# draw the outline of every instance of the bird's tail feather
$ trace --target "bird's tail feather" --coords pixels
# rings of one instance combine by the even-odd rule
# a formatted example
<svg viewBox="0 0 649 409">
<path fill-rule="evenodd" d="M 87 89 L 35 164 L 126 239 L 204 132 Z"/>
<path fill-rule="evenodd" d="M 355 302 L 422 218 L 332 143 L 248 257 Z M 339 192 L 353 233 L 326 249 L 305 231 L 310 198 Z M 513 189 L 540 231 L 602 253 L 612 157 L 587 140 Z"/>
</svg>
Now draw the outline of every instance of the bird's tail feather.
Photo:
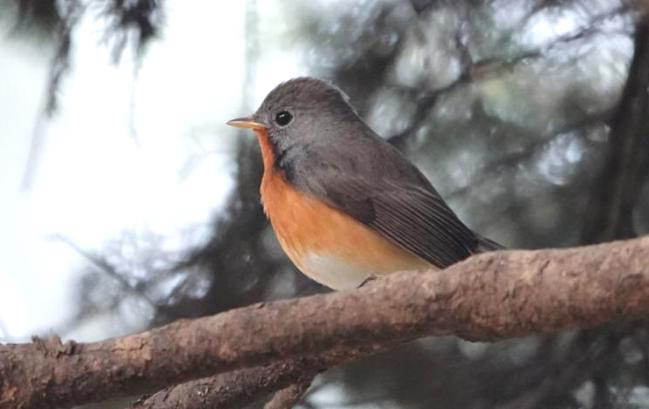
<svg viewBox="0 0 649 409">
<path fill-rule="evenodd" d="M 476 248 L 476 253 L 480 253 L 485 252 L 501 250 L 505 249 L 505 247 L 498 243 L 488 238 L 484 237 L 480 235 L 476 235 L 478 239 L 478 244 Z"/>
</svg>

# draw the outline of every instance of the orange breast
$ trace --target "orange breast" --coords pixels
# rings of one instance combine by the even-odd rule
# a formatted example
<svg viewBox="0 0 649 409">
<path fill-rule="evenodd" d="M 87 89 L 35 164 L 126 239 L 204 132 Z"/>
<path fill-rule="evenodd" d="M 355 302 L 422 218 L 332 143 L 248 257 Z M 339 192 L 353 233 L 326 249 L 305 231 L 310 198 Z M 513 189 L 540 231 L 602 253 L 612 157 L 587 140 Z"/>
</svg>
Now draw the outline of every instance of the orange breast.
<svg viewBox="0 0 649 409">
<path fill-rule="evenodd" d="M 431 264 L 394 244 L 375 231 L 336 209 L 325 204 L 321 201 L 298 191 L 286 181 L 282 172 L 273 167 L 274 157 L 266 132 L 256 131 L 260 144 L 264 163 L 264 173 L 260 189 L 265 212 L 269 218 L 282 248 L 301 271 L 315 280 L 332 288 L 340 289 L 358 286 L 369 277 L 401 270 L 431 268 Z"/>
</svg>

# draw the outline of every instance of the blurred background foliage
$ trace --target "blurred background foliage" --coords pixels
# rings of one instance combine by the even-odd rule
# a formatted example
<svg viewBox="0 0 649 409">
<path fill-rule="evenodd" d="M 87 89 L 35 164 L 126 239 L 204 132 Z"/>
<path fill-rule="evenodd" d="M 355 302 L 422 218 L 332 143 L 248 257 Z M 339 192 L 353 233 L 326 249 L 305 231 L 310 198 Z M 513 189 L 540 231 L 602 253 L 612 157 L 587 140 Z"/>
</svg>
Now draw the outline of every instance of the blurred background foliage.
<svg viewBox="0 0 649 409">
<path fill-rule="evenodd" d="M 279 59 L 298 54 L 306 74 L 331 79 L 347 92 L 362 117 L 420 167 L 457 212 L 472 228 L 513 248 L 563 247 L 637 236 L 649 231 L 649 129 L 649 25 L 642 2 L 611 0 L 498 0 L 258 1 L 241 2 L 245 50 L 240 87 L 242 99 L 232 111 L 252 110 L 268 90 L 257 85 L 266 73 L 258 66 L 268 53 Z M 302 407 L 427 408 L 649 408 L 649 334 L 644 325 L 625 324 L 489 344 L 466 342 L 452 337 L 421 340 L 385 354 L 333 370 L 320 377 L 305 398 Z M 106 237 L 101 247 L 89 248 L 62 236 L 57 237 L 84 260 L 71 301 L 75 312 L 62 324 L 53 324 L 50 330 L 72 337 L 77 327 L 109 315 L 113 334 L 158 325 L 177 319 L 207 315 L 259 301 L 328 291 L 300 275 L 282 254 L 259 206 L 260 156 L 254 139 L 244 136 L 229 140 L 233 148 L 225 154 L 234 168 L 232 189 L 203 184 L 202 189 L 221 191 L 225 201 L 199 229 L 189 225 L 179 251 L 168 251 L 163 237 L 154 231 L 125 229 L 118 237 Z M 46 128 L 65 101 L 65 78 L 75 70 L 71 57 L 78 23 L 89 15 L 102 30 L 103 46 L 117 65 L 127 52 L 134 60 L 135 83 L 145 78 L 149 45 L 165 42 L 166 21 L 178 6 L 171 1 L 139 0 L 6 0 L 0 4 L 0 19 L 7 27 L 7 41 L 26 41 L 51 50 L 43 92 L 46 97 L 36 121 Z M 222 47 L 230 38 L 211 38 L 212 49 L 196 53 L 223 53 L 222 64 L 229 64 Z M 212 139 L 230 131 L 218 122 L 207 132 Z M 36 165 L 29 156 L 25 178 Z M 44 143 L 37 132 L 30 147 Z M 184 6 L 202 12 L 198 3 Z M 182 76 L 167 81 L 183 83 Z"/>
</svg>

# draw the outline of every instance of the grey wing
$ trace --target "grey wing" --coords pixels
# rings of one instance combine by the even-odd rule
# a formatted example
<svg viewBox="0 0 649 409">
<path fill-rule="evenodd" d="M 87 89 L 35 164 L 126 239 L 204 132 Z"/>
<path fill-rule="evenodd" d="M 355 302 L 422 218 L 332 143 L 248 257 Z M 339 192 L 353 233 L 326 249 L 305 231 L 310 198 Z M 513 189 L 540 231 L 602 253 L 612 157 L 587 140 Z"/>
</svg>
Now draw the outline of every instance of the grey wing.
<svg viewBox="0 0 649 409">
<path fill-rule="evenodd" d="M 328 166 L 310 171 L 311 177 L 298 186 L 307 193 L 315 196 L 377 231 L 390 240 L 441 269 L 468 257 L 477 248 L 479 240 L 473 232 L 462 223 L 433 188 L 416 182 L 417 178 L 413 179 L 413 183 L 374 177 L 370 180 L 352 172 L 344 172 Z"/>
</svg>

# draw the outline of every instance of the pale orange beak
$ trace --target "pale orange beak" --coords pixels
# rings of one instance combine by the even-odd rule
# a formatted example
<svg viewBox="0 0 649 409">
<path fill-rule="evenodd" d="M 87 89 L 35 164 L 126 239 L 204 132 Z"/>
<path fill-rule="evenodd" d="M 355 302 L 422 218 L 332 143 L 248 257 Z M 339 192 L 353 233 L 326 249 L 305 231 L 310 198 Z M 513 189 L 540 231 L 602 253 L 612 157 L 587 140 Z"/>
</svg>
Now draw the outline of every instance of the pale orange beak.
<svg viewBox="0 0 649 409">
<path fill-rule="evenodd" d="M 226 122 L 227 125 L 238 128 L 255 129 L 265 129 L 269 127 L 262 123 L 256 121 L 251 117 L 241 117 L 243 118 L 238 118 L 230 120 L 231 121 Z"/>
</svg>

